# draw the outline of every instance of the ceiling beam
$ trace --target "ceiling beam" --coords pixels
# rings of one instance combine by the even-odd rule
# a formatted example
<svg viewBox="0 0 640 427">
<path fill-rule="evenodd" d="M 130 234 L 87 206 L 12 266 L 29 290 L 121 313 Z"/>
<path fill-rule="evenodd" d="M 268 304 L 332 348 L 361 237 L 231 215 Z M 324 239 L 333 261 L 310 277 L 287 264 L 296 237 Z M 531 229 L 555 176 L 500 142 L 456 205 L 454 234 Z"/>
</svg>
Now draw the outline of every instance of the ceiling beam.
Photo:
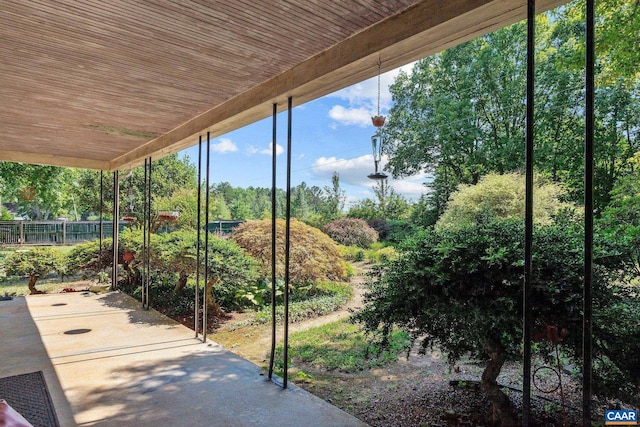
<svg viewBox="0 0 640 427">
<path fill-rule="evenodd" d="M 269 116 L 274 102 L 279 103 L 279 110 L 284 110 L 287 96 L 292 96 L 296 106 L 346 87 L 376 75 L 378 57 L 382 62 L 382 72 L 390 70 L 464 42 L 524 19 L 526 15 L 526 0 L 426 0 L 363 31 L 312 57 L 289 70 L 213 108 L 122 156 L 111 161 L 109 169 L 124 169 L 141 164 L 144 158 L 151 156 L 157 158 L 188 148 L 196 143 L 198 134 L 208 131 L 216 137 Z M 568 0 L 541 0 L 537 2 L 537 13 L 565 4 Z"/>
</svg>

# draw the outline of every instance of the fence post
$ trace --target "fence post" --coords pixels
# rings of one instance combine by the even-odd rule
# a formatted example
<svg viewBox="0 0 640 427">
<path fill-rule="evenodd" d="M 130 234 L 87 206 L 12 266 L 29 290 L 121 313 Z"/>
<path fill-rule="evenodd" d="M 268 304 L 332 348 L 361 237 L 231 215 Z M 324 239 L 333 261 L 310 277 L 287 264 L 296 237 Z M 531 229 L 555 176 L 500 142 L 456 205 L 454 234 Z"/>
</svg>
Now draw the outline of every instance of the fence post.
<svg viewBox="0 0 640 427">
<path fill-rule="evenodd" d="M 66 222 L 63 222 L 62 225 L 62 244 L 65 245 L 66 243 Z"/>
<path fill-rule="evenodd" d="M 24 225 L 23 221 L 20 221 L 19 226 L 19 235 L 20 233 L 19 240 L 18 244 L 23 244 L 25 243 L 24 238 Z"/>
</svg>

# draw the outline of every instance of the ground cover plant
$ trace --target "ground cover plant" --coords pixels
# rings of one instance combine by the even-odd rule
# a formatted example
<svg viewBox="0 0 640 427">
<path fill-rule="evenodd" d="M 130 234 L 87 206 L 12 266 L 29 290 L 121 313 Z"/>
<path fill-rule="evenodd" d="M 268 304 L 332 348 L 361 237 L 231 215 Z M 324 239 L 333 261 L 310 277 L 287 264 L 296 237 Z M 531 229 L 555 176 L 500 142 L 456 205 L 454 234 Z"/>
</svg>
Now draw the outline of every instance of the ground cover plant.
<svg viewBox="0 0 640 427">
<path fill-rule="evenodd" d="M 353 296 L 353 287 L 347 283 L 341 282 L 325 282 L 327 281 L 292 289 L 290 297 L 289 318 L 291 322 L 298 322 L 303 320 L 328 314 L 337 310 L 346 304 Z M 250 321 L 250 323 L 267 323 L 271 321 L 271 305 L 264 307 L 257 311 L 255 315 Z M 284 319 L 284 307 L 282 304 L 282 291 L 278 296 L 276 310 L 276 320 L 281 323 Z"/>
<path fill-rule="evenodd" d="M 390 336 L 389 346 L 382 347 L 368 340 L 360 328 L 352 323 L 345 319 L 291 334 L 289 355 L 292 363 L 292 369 L 296 371 L 296 363 L 304 363 L 325 371 L 336 371 L 351 373 L 385 365 L 397 361 L 399 355 L 407 351 L 409 344 L 409 337 L 404 331 L 394 331 Z M 279 345 L 276 350 L 276 367 L 282 367 L 283 355 L 283 346 Z"/>
</svg>

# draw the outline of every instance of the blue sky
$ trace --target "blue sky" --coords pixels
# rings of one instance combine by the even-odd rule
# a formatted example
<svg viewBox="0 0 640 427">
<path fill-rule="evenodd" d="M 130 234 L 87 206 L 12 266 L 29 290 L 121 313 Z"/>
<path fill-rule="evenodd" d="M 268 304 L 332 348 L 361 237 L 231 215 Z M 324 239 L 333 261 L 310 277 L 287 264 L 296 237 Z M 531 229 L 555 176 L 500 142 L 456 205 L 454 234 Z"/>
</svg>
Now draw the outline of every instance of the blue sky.
<svg viewBox="0 0 640 427">
<path fill-rule="evenodd" d="M 377 113 L 377 77 L 375 77 L 300 106 L 294 108 L 292 127 L 292 186 L 305 182 L 310 186 L 331 186 L 331 177 L 334 171 L 339 174 L 341 186 L 347 194 L 346 209 L 356 200 L 375 197 L 372 188 L 376 183 L 366 177 L 375 170 L 371 150 L 371 136 L 377 131 L 371 122 L 371 116 Z M 226 181 L 237 187 L 271 187 L 271 146 L 272 120 L 268 118 L 211 140 L 211 158 L 210 179 L 212 183 Z M 277 141 L 278 163 L 278 188 L 286 188 L 286 138 L 287 112 L 278 115 L 278 137 Z M 398 180 L 389 178 L 389 182 L 398 193 L 411 200 L 417 200 L 426 190 L 423 184 L 426 180 L 426 174 Z M 388 88 L 400 69 L 396 69 L 381 76 L 381 113 L 386 115 L 392 103 Z M 197 145 L 184 151 L 196 163 L 198 158 Z M 411 65 L 400 68 L 410 72 Z"/>
</svg>

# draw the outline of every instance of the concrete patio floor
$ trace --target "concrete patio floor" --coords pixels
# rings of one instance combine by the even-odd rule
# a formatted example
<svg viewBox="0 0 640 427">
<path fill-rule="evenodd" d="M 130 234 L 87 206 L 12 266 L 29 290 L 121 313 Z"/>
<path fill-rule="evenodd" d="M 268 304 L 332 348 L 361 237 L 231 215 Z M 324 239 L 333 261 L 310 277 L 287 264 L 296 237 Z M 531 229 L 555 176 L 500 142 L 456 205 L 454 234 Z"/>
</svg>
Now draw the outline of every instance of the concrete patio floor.
<svg viewBox="0 0 640 427">
<path fill-rule="evenodd" d="M 286 391 L 261 376 L 259 367 L 224 349 L 214 341 L 203 343 L 194 337 L 193 331 L 154 311 L 141 310 L 140 303 L 124 294 L 112 292 L 107 294 L 69 293 L 28 296 L 0 302 L 0 377 L 43 370 L 61 426 L 306 426 L 366 426 L 363 422 L 292 384 Z"/>
</svg>

